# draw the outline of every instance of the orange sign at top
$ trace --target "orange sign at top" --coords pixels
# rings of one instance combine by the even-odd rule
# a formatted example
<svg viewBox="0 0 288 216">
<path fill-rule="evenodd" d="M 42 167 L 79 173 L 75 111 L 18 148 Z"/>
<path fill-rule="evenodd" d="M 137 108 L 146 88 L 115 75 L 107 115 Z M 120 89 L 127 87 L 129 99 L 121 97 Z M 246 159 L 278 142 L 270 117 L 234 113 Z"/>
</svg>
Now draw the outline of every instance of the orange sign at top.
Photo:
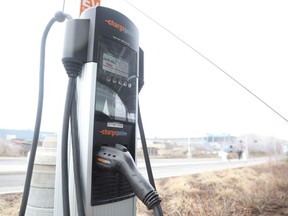
<svg viewBox="0 0 288 216">
<path fill-rule="evenodd" d="M 100 5 L 100 0 L 81 0 L 80 10 L 80 14 L 81 16 L 82 12 L 88 8 L 98 6 Z"/>
</svg>

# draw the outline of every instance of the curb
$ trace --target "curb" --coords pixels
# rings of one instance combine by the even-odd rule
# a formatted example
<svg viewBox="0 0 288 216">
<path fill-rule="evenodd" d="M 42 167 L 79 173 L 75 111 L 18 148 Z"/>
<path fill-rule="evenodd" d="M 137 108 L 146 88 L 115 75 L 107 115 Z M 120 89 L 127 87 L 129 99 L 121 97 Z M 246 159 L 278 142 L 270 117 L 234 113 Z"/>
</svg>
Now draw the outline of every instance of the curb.
<svg viewBox="0 0 288 216">
<path fill-rule="evenodd" d="M 20 174 L 26 174 L 26 169 L 25 171 L 23 170 L 18 170 L 12 171 L 14 170 L 8 171 L 4 170 L 6 171 L 0 171 L 0 175 L 5 175 Z"/>
<path fill-rule="evenodd" d="M 14 190 L 13 189 L 6 191 L 4 191 L 0 192 L 0 197 L 1 195 L 14 194 L 19 194 L 23 193 L 23 189 L 18 189 L 18 188 Z"/>
<path fill-rule="evenodd" d="M 27 160 L 27 157 L 0 157 L 0 161 L 3 160 Z"/>
</svg>

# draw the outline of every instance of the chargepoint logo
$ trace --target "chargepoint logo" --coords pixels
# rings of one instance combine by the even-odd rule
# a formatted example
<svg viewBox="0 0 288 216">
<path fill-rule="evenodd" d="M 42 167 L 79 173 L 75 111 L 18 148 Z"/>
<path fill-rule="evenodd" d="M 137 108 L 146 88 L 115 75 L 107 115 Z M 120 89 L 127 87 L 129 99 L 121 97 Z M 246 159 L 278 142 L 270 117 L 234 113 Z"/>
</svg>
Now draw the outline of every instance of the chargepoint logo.
<svg viewBox="0 0 288 216">
<path fill-rule="evenodd" d="M 125 33 L 131 36 L 134 36 L 132 31 L 128 30 L 127 28 L 111 19 L 107 20 L 104 21 L 108 24 L 108 25 L 113 27 L 120 31 L 121 32 Z"/>
<path fill-rule="evenodd" d="M 99 131 L 102 135 L 112 136 L 110 137 L 116 137 L 120 136 L 124 137 L 122 136 L 127 136 L 127 132 L 123 131 L 110 130 L 104 129 Z"/>
</svg>

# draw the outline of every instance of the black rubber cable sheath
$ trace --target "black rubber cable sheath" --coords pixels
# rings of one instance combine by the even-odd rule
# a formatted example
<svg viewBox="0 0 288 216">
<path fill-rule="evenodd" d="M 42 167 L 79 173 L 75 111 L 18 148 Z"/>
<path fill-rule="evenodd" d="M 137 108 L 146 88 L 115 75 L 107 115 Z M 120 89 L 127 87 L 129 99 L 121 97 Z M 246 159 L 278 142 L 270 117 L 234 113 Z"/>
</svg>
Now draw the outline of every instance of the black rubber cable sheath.
<svg viewBox="0 0 288 216">
<path fill-rule="evenodd" d="M 69 188 L 68 161 L 67 156 L 68 158 L 68 143 L 69 123 L 69 119 L 71 111 L 72 103 L 75 94 L 76 82 L 75 78 L 73 77 L 69 77 L 69 80 L 67 89 L 65 105 L 63 118 L 62 129 L 61 151 L 61 174 L 62 186 L 63 216 L 70 216 L 69 199 Z"/>
<path fill-rule="evenodd" d="M 75 95 L 74 98 L 72 102 L 72 108 L 70 118 L 71 124 L 72 144 L 73 159 L 74 175 L 75 186 L 77 203 L 78 215 L 85 216 L 85 211 L 83 201 L 83 195 L 81 178 L 80 167 L 80 151 L 79 140 L 78 131 L 77 110 L 77 103 Z"/>
<path fill-rule="evenodd" d="M 151 208 L 153 208 L 153 212 L 155 216 L 163 216 L 163 213 L 160 203 L 156 204 Z"/>
<path fill-rule="evenodd" d="M 150 161 L 149 156 L 146 140 L 143 125 L 140 110 L 140 106 L 138 102 L 138 123 L 140 135 L 143 151 L 146 167 L 149 180 L 150 183 L 156 191 L 156 187 L 155 184 L 152 170 Z"/>
<path fill-rule="evenodd" d="M 146 167 L 149 180 L 150 183 L 154 188 L 156 191 L 156 188 L 152 170 L 149 156 L 148 149 L 145 136 L 143 124 L 141 116 L 140 107 L 139 102 L 138 104 L 138 123 L 140 135 L 141 140 L 142 144 L 143 151 Z M 155 216 L 162 216 L 163 214 L 161 206 L 159 202 L 158 204 L 153 206 L 153 211 Z"/>
</svg>

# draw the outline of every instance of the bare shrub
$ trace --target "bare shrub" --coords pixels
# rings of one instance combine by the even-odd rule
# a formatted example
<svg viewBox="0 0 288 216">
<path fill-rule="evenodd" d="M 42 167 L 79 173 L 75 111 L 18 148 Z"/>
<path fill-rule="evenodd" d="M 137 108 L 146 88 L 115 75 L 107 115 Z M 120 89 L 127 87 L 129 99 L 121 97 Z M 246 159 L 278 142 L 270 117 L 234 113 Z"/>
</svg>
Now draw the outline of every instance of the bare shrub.
<svg viewBox="0 0 288 216">
<path fill-rule="evenodd" d="M 31 146 L 32 145 L 20 144 L 15 144 L 11 142 L 5 141 L 0 141 L 0 157 L 21 157 L 26 156 L 28 151 L 30 150 Z"/>
</svg>

